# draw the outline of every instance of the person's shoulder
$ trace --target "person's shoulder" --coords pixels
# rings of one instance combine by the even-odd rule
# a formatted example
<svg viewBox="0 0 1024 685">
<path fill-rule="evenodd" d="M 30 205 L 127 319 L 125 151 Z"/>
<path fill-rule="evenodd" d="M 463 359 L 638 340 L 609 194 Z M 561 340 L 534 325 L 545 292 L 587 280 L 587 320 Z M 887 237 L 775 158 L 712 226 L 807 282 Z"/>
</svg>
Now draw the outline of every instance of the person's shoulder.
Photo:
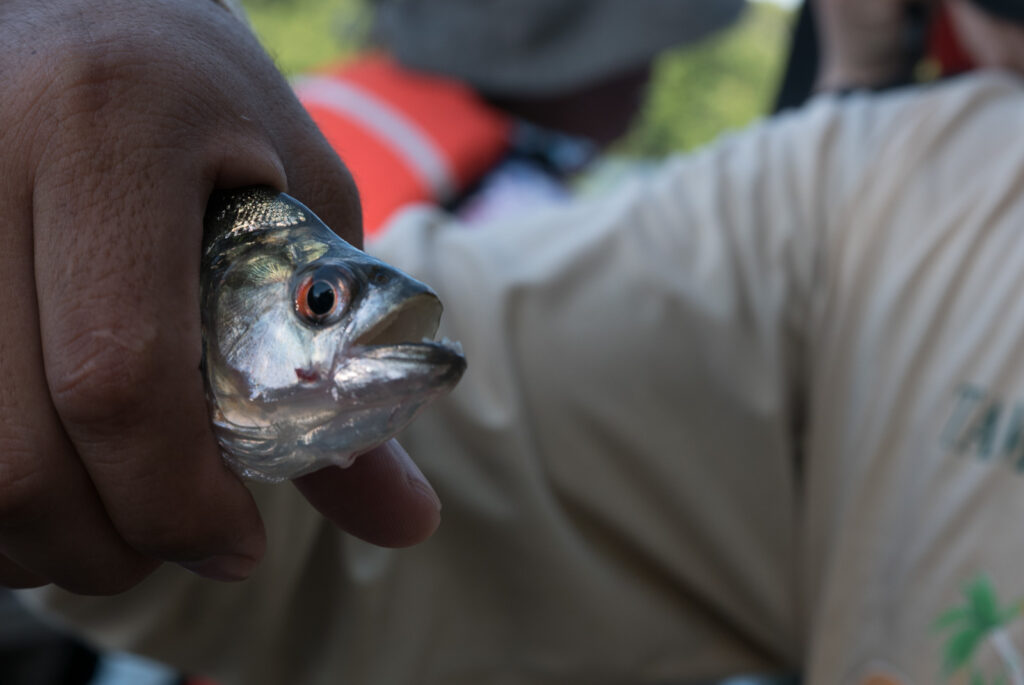
<svg viewBox="0 0 1024 685">
<path fill-rule="evenodd" d="M 868 90 L 819 94 L 803 111 L 792 115 L 796 117 L 847 120 L 879 128 L 892 127 L 919 132 L 930 127 L 945 128 L 965 118 L 990 109 L 995 110 L 1005 107 L 1018 108 L 1024 104 L 1024 78 L 1014 73 L 998 70 L 984 70 L 930 83 L 895 89 L 880 93 Z"/>
<path fill-rule="evenodd" d="M 779 114 L 762 123 L 758 135 L 784 149 L 788 158 L 808 158 L 830 167 L 841 167 L 845 173 L 874 167 L 887 162 L 904 166 L 947 154 L 962 156 L 965 145 L 992 148 L 1024 126 L 1024 79 L 1009 72 L 984 71 L 923 85 L 911 86 L 883 92 L 863 91 L 819 94 L 803 107 Z"/>
</svg>

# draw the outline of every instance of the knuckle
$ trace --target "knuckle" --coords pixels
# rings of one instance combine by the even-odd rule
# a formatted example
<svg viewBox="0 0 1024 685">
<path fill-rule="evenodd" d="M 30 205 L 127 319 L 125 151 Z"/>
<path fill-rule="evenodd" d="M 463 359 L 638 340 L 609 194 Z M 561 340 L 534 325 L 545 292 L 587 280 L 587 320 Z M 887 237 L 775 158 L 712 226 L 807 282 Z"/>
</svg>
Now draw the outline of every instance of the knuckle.
<svg viewBox="0 0 1024 685">
<path fill-rule="evenodd" d="M 133 32 L 112 33 L 102 26 L 91 26 L 82 30 L 65 29 L 51 40 L 53 49 L 48 51 L 39 50 L 35 60 L 40 63 L 34 71 L 46 73 L 45 87 L 35 86 L 34 118 L 46 123 L 40 133 L 39 146 L 55 155 L 66 155 L 74 142 L 104 133 L 110 148 L 118 149 L 122 138 L 109 135 L 113 130 L 126 128 L 126 117 L 145 111 L 150 102 L 171 103 L 173 98 L 154 85 L 166 80 L 172 58 L 160 40 L 146 44 Z M 29 74 L 34 70 L 20 69 Z"/>
<path fill-rule="evenodd" d="M 196 488 L 184 483 L 170 483 L 151 471 L 140 471 L 132 474 L 118 485 L 120 490 L 146 494 L 142 497 L 135 497 L 112 513 L 113 521 L 119 535 L 130 547 L 145 555 L 166 560 L 176 560 L 201 555 L 218 523 L 201 501 L 196 501 L 193 492 Z"/>
<path fill-rule="evenodd" d="M 132 325 L 116 324 L 94 326 L 60 346 L 48 367 L 53 403 L 62 419 L 74 425 L 117 428 L 131 422 L 145 410 L 147 399 L 160 366 L 155 348 L 156 334 L 155 327 L 136 323 Z"/>
<path fill-rule="evenodd" d="M 46 475 L 38 465 L 41 461 L 32 451 L 23 444 L 0 437 L 0 530 L 8 530 L 28 526 L 43 514 L 40 505 L 47 490 Z"/>
<path fill-rule="evenodd" d="M 175 515 L 139 516 L 119 526 L 119 532 L 128 545 L 144 554 L 163 559 L 176 561 L 201 559 L 210 555 L 211 543 L 209 529 L 212 523 L 180 514 Z"/>
<path fill-rule="evenodd" d="M 118 80 L 120 52 L 115 52 L 107 45 L 90 41 L 75 41 L 67 46 L 64 58 L 56 75 L 56 92 L 60 94 L 64 108 L 62 119 L 66 120 L 75 115 L 100 111 L 114 99 L 114 91 Z"/>
<path fill-rule="evenodd" d="M 118 101 L 118 90 L 130 82 L 130 66 L 145 63 L 145 53 L 131 34 L 110 35 L 107 28 L 99 24 L 80 21 L 66 21 L 49 34 L 50 50 L 32 50 L 31 58 L 36 70 L 46 72 L 49 78 L 42 93 L 52 115 L 63 123 L 76 114 L 97 112 Z"/>
<path fill-rule="evenodd" d="M 223 507 L 224 502 L 231 499 L 230 493 L 211 489 L 201 484 L 183 484 L 150 497 L 150 501 L 132 507 L 130 516 L 115 516 L 115 525 L 120 536 L 129 546 L 148 557 L 183 563 L 200 561 L 227 553 L 255 554 L 259 544 L 253 541 L 260 537 L 260 523 L 249 519 L 234 506 Z M 147 479 L 152 483 L 154 479 L 147 474 L 136 480 L 140 491 L 154 493 L 156 488 L 145 487 Z"/>
</svg>

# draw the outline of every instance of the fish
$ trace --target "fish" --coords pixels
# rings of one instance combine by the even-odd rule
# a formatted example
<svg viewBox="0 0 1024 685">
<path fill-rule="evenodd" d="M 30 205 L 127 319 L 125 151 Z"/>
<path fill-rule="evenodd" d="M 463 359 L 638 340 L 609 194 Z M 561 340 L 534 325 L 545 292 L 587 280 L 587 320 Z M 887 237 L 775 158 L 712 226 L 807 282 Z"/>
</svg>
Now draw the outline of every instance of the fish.
<svg viewBox="0 0 1024 685">
<path fill-rule="evenodd" d="M 435 338 L 443 308 L 437 294 L 427 285 L 349 244 L 328 228 L 310 209 L 289 195 L 268 188 L 256 187 L 216 192 L 211 196 L 204 221 L 200 287 L 203 353 L 202 365 L 211 422 L 228 466 L 245 479 L 272 483 L 293 479 L 331 465 L 348 467 L 356 457 L 401 432 L 425 406 L 452 390 L 466 371 L 467 361 L 459 343 Z"/>
</svg>

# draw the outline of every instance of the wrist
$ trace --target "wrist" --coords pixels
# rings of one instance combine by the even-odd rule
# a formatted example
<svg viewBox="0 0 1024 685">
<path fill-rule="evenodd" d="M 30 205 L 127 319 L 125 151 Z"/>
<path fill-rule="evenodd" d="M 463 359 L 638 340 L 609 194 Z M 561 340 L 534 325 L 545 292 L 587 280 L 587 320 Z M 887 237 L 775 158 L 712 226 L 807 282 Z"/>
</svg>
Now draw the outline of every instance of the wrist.
<svg viewBox="0 0 1024 685">
<path fill-rule="evenodd" d="M 900 64 L 875 64 L 869 65 L 831 64 L 825 63 L 820 70 L 815 82 L 815 92 L 822 92 L 840 91 L 861 89 L 872 90 L 884 88 L 900 82 L 906 75 L 904 66 Z"/>
</svg>

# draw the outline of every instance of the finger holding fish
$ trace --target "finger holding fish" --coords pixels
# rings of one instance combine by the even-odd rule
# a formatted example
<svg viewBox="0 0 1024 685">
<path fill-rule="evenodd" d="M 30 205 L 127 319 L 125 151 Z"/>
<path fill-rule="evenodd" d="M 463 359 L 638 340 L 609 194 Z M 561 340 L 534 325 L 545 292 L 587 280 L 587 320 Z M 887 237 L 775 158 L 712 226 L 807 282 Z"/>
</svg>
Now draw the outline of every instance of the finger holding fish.
<svg viewBox="0 0 1024 685">
<path fill-rule="evenodd" d="M 441 506 L 438 496 L 404 449 L 394 439 L 361 455 L 347 468 L 332 466 L 294 480 L 295 484 L 305 497 L 324 517 L 349 534 L 385 547 L 403 547 L 415 544 L 429 537 L 439 525 Z"/>
</svg>

